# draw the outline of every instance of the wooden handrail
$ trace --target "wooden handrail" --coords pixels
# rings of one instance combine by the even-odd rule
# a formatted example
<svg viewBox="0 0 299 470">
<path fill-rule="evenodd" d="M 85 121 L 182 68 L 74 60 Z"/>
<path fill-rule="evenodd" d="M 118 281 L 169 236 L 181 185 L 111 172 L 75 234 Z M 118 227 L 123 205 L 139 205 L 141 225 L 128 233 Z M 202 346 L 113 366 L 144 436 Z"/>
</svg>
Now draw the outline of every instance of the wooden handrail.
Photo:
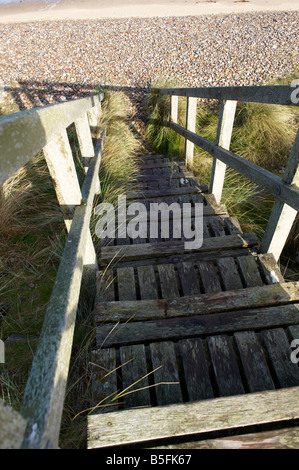
<svg viewBox="0 0 299 470">
<path fill-rule="evenodd" d="M 226 165 L 227 165 L 276 197 L 276 200 L 260 247 L 262 252 L 271 252 L 278 261 L 288 236 L 299 208 L 299 130 L 294 142 L 283 177 L 281 178 L 245 159 L 229 151 L 231 137 L 237 101 L 299 106 L 298 89 L 291 84 L 290 86 L 252 86 L 192 88 L 153 88 L 150 92 L 171 96 L 170 107 L 170 120 L 162 124 L 169 127 L 186 139 L 185 150 L 185 160 L 187 165 L 192 167 L 193 161 L 193 144 L 197 145 L 214 157 L 210 185 L 210 192 L 214 194 L 216 201 L 220 204 L 225 175 Z M 220 100 L 220 106 L 216 141 L 212 142 L 199 135 L 195 132 L 196 112 L 196 106 L 197 98 Z M 177 123 L 178 109 L 178 96 L 187 97 L 186 126 L 182 126 Z"/>
<path fill-rule="evenodd" d="M 43 151 L 54 185 L 58 201 L 64 215 L 68 236 L 45 317 L 38 346 L 34 357 L 21 408 L 21 414 L 27 423 L 22 448 L 57 448 L 58 444 L 61 420 L 77 309 L 82 280 L 94 276 L 98 266 L 90 231 L 90 221 L 95 194 L 100 192 L 99 169 L 105 136 L 105 129 L 95 133 L 100 137 L 94 149 L 91 133 L 98 125 L 103 93 L 85 98 L 17 113 L 0 118 L 0 154 L 1 158 L 0 185 L 40 151 Z M 79 184 L 67 133 L 66 128 L 74 122 L 86 175 L 81 189 Z"/>
<path fill-rule="evenodd" d="M 56 136 L 60 134 L 71 124 L 86 113 L 90 112 L 92 108 L 99 107 L 103 98 L 103 94 L 99 94 L 84 98 L 37 108 L 3 116 L 0 119 L 0 160 L 1 164 L 0 175 L 0 185 L 40 151 Z"/>
<path fill-rule="evenodd" d="M 34 357 L 31 372 L 27 382 L 21 410 L 22 415 L 26 418 L 28 424 L 23 446 L 25 448 L 56 448 L 58 444 L 61 417 L 73 337 L 75 322 L 83 269 L 86 246 L 88 238 L 90 220 L 94 196 L 97 189 L 97 180 L 103 146 L 103 137 L 96 148 L 96 155 L 89 168 L 83 184 L 82 191 L 83 200 L 81 205 L 76 207 L 69 233 L 46 314 L 38 347 Z"/>
<path fill-rule="evenodd" d="M 227 100 L 249 102 L 255 102 L 273 104 L 298 106 L 299 104 L 292 101 L 292 95 L 294 92 L 294 86 L 283 85 L 279 86 L 277 85 L 269 86 L 242 86 L 220 87 L 208 87 L 186 88 L 152 88 L 151 91 L 152 92 L 164 95 L 192 97 L 206 99 Z"/>
<path fill-rule="evenodd" d="M 197 134 L 187 130 L 181 126 L 171 122 L 167 122 L 166 125 L 207 152 L 214 157 L 220 160 L 230 167 L 250 180 L 260 186 L 278 199 L 294 208 L 297 211 L 299 211 L 299 188 L 295 187 L 291 184 L 285 183 L 282 178 L 281 178 L 251 162 L 217 145 L 211 141 L 202 137 Z"/>
</svg>

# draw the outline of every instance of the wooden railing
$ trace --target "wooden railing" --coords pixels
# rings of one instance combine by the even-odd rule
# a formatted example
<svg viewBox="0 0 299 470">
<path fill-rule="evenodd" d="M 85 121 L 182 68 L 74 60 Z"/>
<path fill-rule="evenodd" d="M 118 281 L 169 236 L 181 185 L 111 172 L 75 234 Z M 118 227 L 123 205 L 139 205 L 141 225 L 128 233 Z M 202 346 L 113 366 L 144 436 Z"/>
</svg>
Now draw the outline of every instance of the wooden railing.
<svg viewBox="0 0 299 470">
<path fill-rule="evenodd" d="M 245 159 L 229 151 L 237 101 L 265 103 L 294 106 L 298 106 L 298 99 L 292 99 L 296 94 L 293 86 L 249 86 L 247 87 L 179 88 L 156 88 L 151 91 L 161 94 L 171 96 L 170 113 L 170 121 L 163 123 L 175 131 L 186 139 L 185 150 L 185 156 L 186 164 L 192 168 L 194 145 L 198 146 L 213 156 L 213 164 L 209 190 L 215 197 L 218 204 L 221 199 L 226 167 L 227 165 L 273 195 L 276 199 L 260 247 L 260 252 L 272 252 L 276 260 L 278 260 L 288 236 L 299 208 L 299 172 L 298 168 L 299 158 L 299 130 L 296 136 L 292 149 L 287 162 L 284 174 L 281 178 Z M 195 133 L 196 121 L 197 98 L 220 100 L 220 107 L 216 140 L 212 142 Z M 178 96 L 185 96 L 187 100 L 186 126 L 182 127 L 177 123 L 178 113 Z"/>
<path fill-rule="evenodd" d="M 0 185 L 41 150 L 43 151 L 64 217 L 68 235 L 54 286 L 45 317 L 39 342 L 27 383 L 21 408 L 19 422 L 13 429 L 24 429 L 24 417 L 26 424 L 26 429 L 21 441 L 23 448 L 57 448 L 74 331 L 76 315 L 82 279 L 90 280 L 98 269 L 96 255 L 90 232 L 90 221 L 95 194 L 100 191 L 99 170 L 105 134 L 105 129 L 98 129 L 98 119 L 100 115 L 103 95 L 99 94 L 82 99 L 35 109 L 1 117 L 0 122 L 0 156 L 1 160 Z M 86 174 L 82 187 L 80 188 L 66 128 L 74 122 Z M 98 140 L 94 148 L 91 130 L 96 131 Z M 21 440 L 16 437 L 16 443 Z M 7 412 L 3 416 L 10 416 Z"/>
</svg>

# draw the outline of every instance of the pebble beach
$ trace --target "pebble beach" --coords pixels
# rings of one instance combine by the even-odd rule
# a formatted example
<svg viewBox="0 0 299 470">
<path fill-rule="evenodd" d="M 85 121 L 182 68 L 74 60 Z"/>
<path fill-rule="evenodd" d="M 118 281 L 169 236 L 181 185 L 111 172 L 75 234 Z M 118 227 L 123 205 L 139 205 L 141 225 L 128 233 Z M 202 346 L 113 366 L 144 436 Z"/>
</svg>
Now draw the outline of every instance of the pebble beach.
<svg viewBox="0 0 299 470">
<path fill-rule="evenodd" d="M 182 86 L 205 86 L 260 85 L 291 72 L 298 63 L 299 29 L 299 11 L 275 11 L 194 16 L 138 18 L 112 18 L 80 20 L 38 21 L 8 24 L 0 24 L 0 77 L 6 89 L 13 92 L 20 109 L 28 108 L 84 96 L 95 90 L 102 84 L 141 88 L 164 78 L 173 78 Z"/>
</svg>

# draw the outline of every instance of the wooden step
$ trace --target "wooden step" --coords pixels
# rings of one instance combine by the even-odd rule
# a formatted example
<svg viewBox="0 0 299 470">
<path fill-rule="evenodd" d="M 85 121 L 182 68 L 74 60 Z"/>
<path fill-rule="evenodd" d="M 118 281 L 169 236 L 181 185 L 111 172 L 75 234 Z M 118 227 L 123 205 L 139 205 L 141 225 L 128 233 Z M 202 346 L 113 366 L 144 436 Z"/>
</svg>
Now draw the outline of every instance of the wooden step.
<svg viewBox="0 0 299 470">
<path fill-rule="evenodd" d="M 175 188 L 162 188 L 158 190 L 141 190 L 137 193 L 131 193 L 127 195 L 127 199 L 130 200 L 135 199 L 133 200 L 138 200 L 146 198 L 160 198 L 164 196 L 176 196 L 190 194 L 194 194 L 206 192 L 208 191 L 208 187 L 205 185 L 200 185 L 192 187 L 190 186 Z"/>
<path fill-rule="evenodd" d="M 185 172 L 181 172 L 170 174 L 161 174 L 155 175 L 157 174 L 149 175 L 138 175 L 137 178 L 138 182 L 144 182 L 169 180 L 170 181 L 176 179 L 184 179 L 193 180 L 197 181 L 197 178 L 195 178 L 192 172 L 188 171 L 183 171 Z"/>
<path fill-rule="evenodd" d="M 140 155 L 139 154 L 138 159 L 142 160 L 140 161 L 147 160 L 156 160 L 156 159 L 160 160 L 160 159 L 164 160 L 166 157 L 169 161 L 169 157 L 164 156 L 166 155 L 161 155 L 153 153 L 154 154 Z M 172 160 L 178 161 L 177 157 L 173 157 Z"/>
<path fill-rule="evenodd" d="M 158 175 L 150 175 L 155 178 L 148 179 L 148 177 L 145 179 L 138 178 L 138 192 L 149 190 L 156 190 L 156 191 L 164 189 L 177 188 L 192 188 L 196 187 L 201 188 L 199 180 L 192 178 L 188 178 L 184 175 L 177 174 L 173 176 L 171 175 L 163 175 L 164 177 L 162 178 Z"/>
<path fill-rule="evenodd" d="M 133 260 L 122 260 L 120 257 L 114 264 L 114 260 L 110 260 L 110 266 L 114 267 L 117 266 L 120 268 L 125 267 L 134 267 L 134 269 L 140 266 L 147 266 L 151 265 L 156 266 L 164 263 L 171 264 L 178 264 L 188 262 L 196 262 L 200 261 L 205 262 L 217 262 L 217 260 L 230 257 L 234 259 L 238 258 L 242 256 L 253 255 L 257 256 L 254 246 L 250 248 L 231 249 L 215 251 L 210 251 L 198 253 L 194 252 L 170 255 L 156 257 L 144 258 Z M 102 269 L 107 268 L 107 259 L 103 263 L 100 258 L 99 262 Z"/>
<path fill-rule="evenodd" d="M 112 323 L 123 322 L 127 322 L 130 318 L 133 321 L 142 321 L 154 319 L 173 318 L 187 316 L 211 314 L 236 310 L 250 309 L 291 304 L 295 302 L 299 302 L 299 282 L 288 282 L 281 284 L 277 284 L 232 290 L 210 294 L 192 295 L 176 298 L 171 298 L 143 300 L 107 301 L 97 301 L 95 305 L 94 311 L 96 323 L 99 324 L 108 321 Z M 147 270 L 148 284 L 152 281 Z M 152 290 L 153 293 L 157 292 L 156 286 Z"/>
<path fill-rule="evenodd" d="M 88 420 L 88 448 L 95 448 L 117 446 L 122 445 L 147 443 L 147 446 L 157 439 L 166 439 L 185 436 L 199 436 L 204 433 L 232 429 L 237 430 L 250 425 L 258 425 L 288 421 L 299 418 L 299 387 L 277 390 L 271 390 L 249 394 L 238 395 L 194 402 L 147 408 L 140 410 L 124 410 L 109 414 L 89 415 Z"/>
<path fill-rule="evenodd" d="M 287 388 L 299 385 L 299 367 L 290 361 L 291 348 L 290 342 L 293 337 L 290 331 L 299 325 L 292 325 L 289 329 L 283 328 L 265 329 L 261 332 L 249 330 L 227 334 L 221 334 L 181 339 L 175 342 L 171 340 L 128 345 L 121 345 L 97 350 L 92 353 L 91 361 L 93 373 L 93 395 L 95 411 L 114 411 L 121 408 L 168 405 L 197 400 L 205 400 L 219 397 L 252 393 L 283 387 Z M 270 342 L 264 341 L 265 337 L 276 339 L 275 346 Z"/>
<path fill-rule="evenodd" d="M 216 216 L 225 217 L 229 218 L 229 215 L 227 211 L 226 206 L 223 204 L 217 207 L 207 206 L 203 206 L 203 217 L 207 217 Z M 165 211 L 165 215 L 159 211 L 158 214 L 158 220 L 172 220 L 175 218 L 181 218 L 181 214 L 177 215 L 176 212 L 170 211 Z M 150 214 L 149 209 L 146 214 L 148 222 L 150 219 L 150 215 L 151 215 L 153 221 L 157 220 L 154 216 L 154 214 Z M 190 214 L 192 219 L 195 215 L 195 208 L 191 206 L 191 210 Z M 131 216 L 127 216 L 127 221 L 132 219 L 137 216 L 133 215 Z"/>
<path fill-rule="evenodd" d="M 174 263 L 152 264 L 112 268 L 99 272 L 97 276 L 97 302 L 122 300 L 153 299 L 171 299 L 171 291 L 165 294 L 165 282 L 163 285 L 163 266 L 167 267 L 168 272 L 172 274 L 173 278 L 172 284 L 177 286 L 176 297 L 214 293 L 223 291 L 233 291 L 244 287 L 259 286 L 264 284 L 283 283 L 283 278 L 273 256 L 265 255 L 252 256 L 243 252 L 241 256 L 232 257 L 228 256 L 214 260 L 186 259 L 186 255 Z M 122 279 L 128 279 L 131 278 L 136 297 L 124 297 L 122 289 Z M 251 262 L 245 260 L 250 257 Z"/>
<path fill-rule="evenodd" d="M 248 329 L 277 327 L 299 323 L 299 308 L 298 303 L 256 308 L 250 308 L 242 310 L 236 310 L 217 313 L 175 317 L 158 319 L 143 321 L 134 321 L 134 310 L 131 311 L 131 322 L 123 323 L 106 323 L 97 327 L 96 332 L 96 342 L 98 348 L 104 345 L 108 347 L 121 344 L 130 344 L 161 340 L 176 340 L 203 335 L 230 333 L 236 331 L 243 331 Z"/>
<path fill-rule="evenodd" d="M 186 314 L 201 313 L 198 309 L 202 307 L 207 312 L 210 305 L 213 310 L 216 306 L 221 310 L 252 307 L 277 304 L 297 300 L 297 284 L 285 283 L 274 258 L 270 254 L 254 256 L 243 252 L 241 256 L 219 258 L 215 260 L 207 261 L 201 259 L 185 260 L 186 256 L 174 263 L 153 264 L 112 268 L 97 273 L 97 288 L 95 314 L 98 310 L 117 321 L 121 321 L 122 316 L 134 310 L 139 311 L 139 305 L 142 307 L 140 319 L 151 318 L 160 317 L 163 305 L 169 316 L 172 311 L 171 302 L 177 306 L 182 316 L 186 313 L 183 307 L 187 306 Z M 269 285 L 278 283 L 282 284 L 267 290 L 263 285 Z M 138 299 L 149 301 L 137 305 Z M 131 284 L 126 283 L 127 279 L 131 279 Z M 242 300 L 236 304 L 234 299 Z M 156 303 L 150 301 L 161 299 Z M 221 292 L 229 290 L 229 294 Z M 184 301 L 178 298 L 184 296 Z"/>
<path fill-rule="evenodd" d="M 158 168 L 179 168 L 180 166 L 184 166 L 184 163 L 175 161 L 168 161 L 164 162 L 158 162 L 154 163 L 147 162 L 139 164 L 140 171 L 141 170 L 153 169 Z"/>
<path fill-rule="evenodd" d="M 106 246 L 101 249 L 101 262 L 120 259 L 125 260 L 136 260 L 141 258 L 162 257 L 169 256 L 175 254 L 180 254 L 194 252 L 200 253 L 202 252 L 224 250 L 252 247 L 257 245 L 258 241 L 256 235 L 253 233 L 246 233 L 248 234 L 236 235 L 230 235 L 219 237 L 204 239 L 201 247 L 190 250 L 186 249 L 184 241 L 175 241 L 134 245 L 118 246 L 120 245 L 110 246 Z"/>
</svg>

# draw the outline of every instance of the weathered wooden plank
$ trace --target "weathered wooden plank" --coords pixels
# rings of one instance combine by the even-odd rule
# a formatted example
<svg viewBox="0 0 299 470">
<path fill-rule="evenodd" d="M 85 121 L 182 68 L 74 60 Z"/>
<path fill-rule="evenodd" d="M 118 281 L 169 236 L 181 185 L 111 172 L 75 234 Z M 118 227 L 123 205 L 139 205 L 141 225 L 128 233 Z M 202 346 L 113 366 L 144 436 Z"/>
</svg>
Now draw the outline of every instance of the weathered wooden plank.
<svg viewBox="0 0 299 470">
<path fill-rule="evenodd" d="M 153 266 L 149 265 L 150 266 L 141 266 L 137 267 L 138 277 L 139 281 L 140 295 L 142 300 L 151 299 L 158 299 L 158 292 L 156 278 Z"/>
<path fill-rule="evenodd" d="M 270 253 L 265 253 L 267 254 L 262 254 L 258 255 L 258 259 L 259 265 L 265 277 L 267 285 L 268 284 L 279 283 L 283 283 L 284 279 L 281 273 L 280 269 L 275 260 L 274 256 Z"/>
<path fill-rule="evenodd" d="M 225 290 L 229 290 L 242 289 L 243 287 L 234 259 L 232 257 L 223 258 L 218 260 L 217 262 L 224 286 Z"/>
<path fill-rule="evenodd" d="M 92 398 L 93 410 L 89 410 L 93 413 L 97 413 L 110 412 L 119 409 L 119 400 L 111 401 L 117 395 L 117 378 L 118 370 L 116 370 L 116 351 L 113 347 L 109 349 L 104 349 L 92 351 L 90 360 L 92 373 Z"/>
<path fill-rule="evenodd" d="M 139 301 L 109 302 L 99 302 L 95 307 L 96 321 L 101 322 L 105 319 L 112 321 L 128 321 L 134 311 L 134 320 L 143 320 L 167 316 L 168 318 L 186 315 L 198 315 L 223 312 L 234 310 L 272 306 L 278 306 L 299 301 L 298 282 L 287 282 L 289 283 L 279 284 L 219 292 L 217 293 L 186 296 L 181 298 L 171 299 Z M 297 303 L 291 308 L 299 308 Z"/>
<path fill-rule="evenodd" d="M 220 283 L 218 279 L 217 274 L 215 267 L 213 263 L 205 262 L 198 262 L 197 264 L 200 275 L 205 293 L 208 294 L 220 292 L 222 289 Z"/>
<path fill-rule="evenodd" d="M 178 288 L 178 284 L 176 275 L 174 265 L 170 264 L 166 264 L 164 265 L 158 265 L 158 270 L 160 281 L 162 296 L 164 298 L 172 298 L 180 296 Z"/>
<path fill-rule="evenodd" d="M 180 168 L 180 164 L 184 165 L 182 164 L 184 163 L 172 161 L 161 162 L 153 163 L 155 162 L 146 161 L 145 163 L 141 163 L 139 166 L 139 167 L 141 171 L 151 169 L 156 169 L 169 168 L 173 169 Z"/>
<path fill-rule="evenodd" d="M 207 194 L 208 193 L 195 193 L 191 194 L 185 194 L 169 196 L 164 196 L 160 198 L 152 198 L 142 199 L 142 202 L 149 211 L 150 205 L 152 203 L 166 203 L 169 205 L 175 202 L 179 204 L 181 208 L 183 208 L 183 204 L 186 203 L 190 203 L 194 206 L 195 203 L 201 203 L 205 205 L 206 205 L 206 201 L 205 201 Z"/>
<path fill-rule="evenodd" d="M 288 85 L 286 86 L 269 85 L 267 86 L 238 86 L 216 87 L 167 88 L 156 88 L 155 91 L 160 94 L 166 94 L 172 96 L 180 96 L 202 98 L 221 100 L 231 100 L 249 102 L 269 103 L 294 106 L 294 104 L 298 106 L 298 103 L 295 104 L 291 99 L 292 93 L 294 92 L 294 88 Z"/>
<path fill-rule="evenodd" d="M 186 249 L 184 241 L 175 241 L 156 243 L 152 243 L 136 245 L 129 245 L 124 248 L 117 245 L 113 246 L 106 246 L 101 248 L 101 260 L 102 262 L 113 259 L 115 260 L 120 258 L 123 260 L 134 260 L 142 258 L 146 258 L 168 256 L 174 254 L 179 254 L 191 252 L 195 252 L 216 251 L 220 250 L 254 246 L 257 245 L 257 239 L 255 234 L 249 233 L 248 234 L 238 235 L 230 235 L 222 237 L 217 237 L 210 239 L 204 239 L 201 247 L 191 250 Z"/>
<path fill-rule="evenodd" d="M 155 392 L 158 405 L 168 405 L 174 403 L 182 402 L 182 396 L 175 352 L 174 346 L 172 342 L 163 342 L 159 343 L 154 343 L 150 344 L 152 363 L 154 372 Z"/>
<path fill-rule="evenodd" d="M 261 345 L 258 340 L 256 333 L 252 331 L 247 331 L 245 332 L 239 332 L 234 335 L 238 348 L 244 371 L 250 392 L 256 392 L 266 390 L 275 389 L 275 387 L 269 368 L 265 359 L 265 353 Z"/>
<path fill-rule="evenodd" d="M 207 218 L 203 218 L 203 222 L 202 220 L 203 226 L 203 239 L 210 238 L 211 236 L 209 229 L 209 225 L 206 219 Z"/>
<path fill-rule="evenodd" d="M 207 223 L 208 222 L 215 236 L 225 236 L 226 234 L 224 228 L 224 223 L 220 218 L 216 217 L 210 217 L 208 218 L 207 219 Z"/>
<path fill-rule="evenodd" d="M 137 296 L 136 295 L 136 289 L 135 282 L 134 269 L 129 267 L 125 268 L 117 268 L 117 276 L 118 292 L 119 300 L 136 300 Z"/>
<path fill-rule="evenodd" d="M 128 407 L 149 406 L 151 403 L 150 397 L 148 377 L 144 377 L 148 374 L 147 368 L 144 345 L 133 345 L 131 346 L 125 346 L 120 348 L 120 354 L 122 367 L 121 368 L 123 392 L 122 396 L 120 398 L 126 408 Z"/>
<path fill-rule="evenodd" d="M 179 341 L 179 346 L 184 374 L 188 393 L 188 397 L 190 401 L 200 400 L 204 399 L 213 398 L 214 394 L 209 374 L 207 362 L 204 351 L 203 342 L 200 338 L 195 339 L 188 339 Z"/>
<path fill-rule="evenodd" d="M 185 172 L 181 172 L 161 174 L 159 175 L 145 175 L 139 174 L 137 175 L 137 179 L 138 183 L 146 183 L 154 181 L 156 181 L 160 182 L 165 181 L 169 183 L 173 180 L 176 179 L 181 179 L 189 181 L 193 179 L 194 175 L 189 171 Z M 181 166 L 180 169 L 182 170 Z"/>
<path fill-rule="evenodd" d="M 178 218 L 181 218 L 181 213 L 179 214 L 175 211 L 168 210 L 160 211 L 156 215 L 156 211 L 150 211 L 150 206 L 148 206 L 146 216 L 147 214 L 147 220 L 155 221 L 157 220 L 170 220 Z M 218 207 L 208 206 L 203 206 L 203 217 L 208 218 L 207 220 L 211 221 L 213 216 L 228 216 L 228 214 L 225 206 L 223 205 Z M 195 218 L 195 208 L 191 206 L 191 218 Z M 136 215 L 128 216 L 127 217 L 127 221 L 133 219 Z"/>
<path fill-rule="evenodd" d="M 162 446 L 152 447 L 153 450 L 164 449 L 178 449 L 182 450 L 193 449 L 258 449 L 299 449 L 299 426 L 295 427 L 291 427 L 270 431 L 245 434 L 241 434 L 223 438 L 203 440 L 196 441 L 192 439 L 191 441 L 182 443 L 171 444 Z"/>
<path fill-rule="evenodd" d="M 252 329 L 268 328 L 291 325 L 299 322 L 299 312 L 298 305 L 282 305 L 278 307 L 269 307 L 236 311 L 206 315 L 161 319 L 129 323 L 113 324 L 104 324 L 96 329 L 96 337 L 97 345 L 100 346 L 106 338 L 105 346 L 113 346 L 119 344 L 130 344 L 148 341 L 179 339 L 211 334 L 219 334 Z M 108 333 L 115 327 L 112 335 L 107 337 Z"/>
<path fill-rule="evenodd" d="M 170 179 L 169 181 L 166 179 L 161 180 L 161 179 L 156 182 L 159 189 L 166 188 L 170 188 L 171 186 L 171 181 L 173 181 L 173 179 Z M 177 179 L 176 181 L 178 181 Z"/>
<path fill-rule="evenodd" d="M 281 328 L 276 329 L 267 330 L 262 332 L 262 336 L 269 354 L 270 360 L 277 376 L 277 378 L 281 387 L 291 387 L 299 384 L 299 366 L 291 361 L 291 356 L 292 350 L 289 342 L 284 330 Z"/>
<path fill-rule="evenodd" d="M 181 285 L 184 296 L 191 295 L 195 295 L 201 293 L 197 274 L 193 263 L 187 262 L 181 262 L 183 263 L 178 263 L 177 267 Z"/>
<path fill-rule="evenodd" d="M 161 222 L 159 219 L 156 221 L 157 227 L 157 233 L 152 233 L 151 228 L 151 223 L 149 220 L 147 223 L 147 231 L 149 243 L 153 243 L 155 244 L 160 242 L 161 244 L 162 240 L 161 227 Z M 130 264 L 132 264 L 132 262 L 130 259 Z"/>
<path fill-rule="evenodd" d="M 6 403 L 0 399 L 0 449 L 19 449 L 21 448 L 27 424 L 26 420 L 16 411 L 13 409 Z"/>
<path fill-rule="evenodd" d="M 251 248 L 229 249 L 226 250 L 212 251 L 203 252 L 199 254 L 195 252 L 187 252 L 179 254 L 168 255 L 164 257 L 162 255 L 158 257 L 144 258 L 132 260 L 122 260 L 121 258 L 117 260 L 117 266 L 120 267 L 128 267 L 126 266 L 134 267 L 146 265 L 156 265 L 165 263 L 169 263 L 176 264 L 182 262 L 195 262 L 199 260 L 202 261 L 211 261 L 215 262 L 221 258 L 232 257 L 236 259 L 237 257 L 255 253 L 255 247 Z M 103 270 L 107 265 L 107 261 L 101 261 L 100 257 L 101 265 Z"/>
<path fill-rule="evenodd" d="M 97 304 L 97 302 L 108 301 L 114 301 L 115 299 L 114 282 L 115 277 L 114 276 L 113 269 L 108 269 L 105 271 L 99 271 L 97 274 L 97 280 L 96 278 L 97 288 L 96 298 L 95 300 Z"/>
<path fill-rule="evenodd" d="M 206 185 L 201 185 L 192 187 L 188 186 L 184 187 L 175 187 L 156 189 L 158 190 L 146 189 L 144 190 L 140 189 L 139 192 L 129 193 L 127 196 L 127 200 L 133 200 L 131 199 L 137 200 L 145 198 L 160 198 L 166 196 L 172 196 L 190 194 L 195 194 L 204 192 L 208 189 Z M 177 181 L 176 179 L 172 181 Z"/>
<path fill-rule="evenodd" d="M 159 181 L 157 180 L 152 180 L 148 181 L 138 182 L 138 190 L 136 193 L 137 197 L 141 193 L 146 190 L 152 190 L 159 189 Z"/>
<path fill-rule="evenodd" d="M 191 403 L 149 408 L 143 410 L 141 415 L 137 410 L 126 410 L 108 415 L 102 415 L 88 416 L 88 448 L 117 446 L 123 444 L 143 442 L 159 439 L 191 435 L 227 429 L 240 429 L 245 426 L 256 425 L 274 422 L 298 419 L 299 415 L 299 387 L 285 389 L 265 391 L 252 394 L 238 395 L 231 397 L 224 397 L 211 400 L 204 400 Z"/>
<path fill-rule="evenodd" d="M 128 234 L 127 233 L 125 237 L 123 237 L 117 236 L 115 240 L 115 242 L 118 246 L 125 245 L 125 246 L 130 244 L 130 238 Z"/>
<path fill-rule="evenodd" d="M 220 396 L 226 396 L 245 393 L 235 354 L 233 348 L 231 336 L 222 335 L 209 337 L 207 338 L 207 342 L 211 356 L 214 372 Z"/>
<path fill-rule="evenodd" d="M 264 284 L 259 272 L 257 264 L 254 257 L 249 255 L 247 256 L 238 258 L 238 263 L 240 267 L 241 273 L 243 277 L 246 286 L 248 287 L 261 286 Z"/>
</svg>

